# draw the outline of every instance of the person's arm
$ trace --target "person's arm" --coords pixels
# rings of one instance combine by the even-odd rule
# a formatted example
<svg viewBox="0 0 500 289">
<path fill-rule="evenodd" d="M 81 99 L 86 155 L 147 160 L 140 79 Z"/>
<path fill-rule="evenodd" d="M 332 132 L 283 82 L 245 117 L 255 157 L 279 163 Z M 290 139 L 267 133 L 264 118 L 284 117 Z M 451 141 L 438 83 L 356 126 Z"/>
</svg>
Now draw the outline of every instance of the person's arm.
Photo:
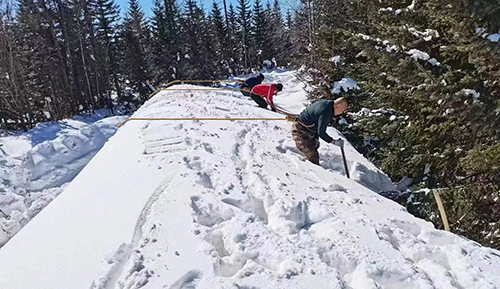
<svg viewBox="0 0 500 289">
<path fill-rule="evenodd" d="M 269 105 L 273 108 L 274 108 L 273 96 L 276 94 L 277 90 L 274 84 L 270 86 L 269 89 L 267 97 Z"/>
<path fill-rule="evenodd" d="M 333 138 L 329 136 L 326 132 L 326 129 L 331 118 L 332 117 L 323 113 L 319 118 L 318 121 L 318 133 L 319 137 L 325 141 L 325 142 L 332 143 Z"/>
</svg>

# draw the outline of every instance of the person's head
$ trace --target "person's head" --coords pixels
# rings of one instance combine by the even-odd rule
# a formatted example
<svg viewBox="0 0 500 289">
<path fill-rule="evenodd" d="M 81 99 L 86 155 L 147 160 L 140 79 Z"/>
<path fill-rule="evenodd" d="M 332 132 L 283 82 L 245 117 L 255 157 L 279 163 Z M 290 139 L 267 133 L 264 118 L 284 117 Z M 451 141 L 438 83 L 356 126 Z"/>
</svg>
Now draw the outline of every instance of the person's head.
<svg viewBox="0 0 500 289">
<path fill-rule="evenodd" d="M 284 86 L 280 83 L 278 83 L 277 82 L 276 87 L 278 91 L 282 91 L 283 87 Z"/>
<path fill-rule="evenodd" d="M 265 77 L 264 76 L 262 73 L 259 73 L 258 77 L 262 80 L 264 80 Z"/>
<path fill-rule="evenodd" d="M 348 106 L 348 104 L 346 98 L 342 97 L 341 98 L 337 98 L 334 102 L 334 115 L 338 115 L 342 114 L 347 110 Z"/>
</svg>

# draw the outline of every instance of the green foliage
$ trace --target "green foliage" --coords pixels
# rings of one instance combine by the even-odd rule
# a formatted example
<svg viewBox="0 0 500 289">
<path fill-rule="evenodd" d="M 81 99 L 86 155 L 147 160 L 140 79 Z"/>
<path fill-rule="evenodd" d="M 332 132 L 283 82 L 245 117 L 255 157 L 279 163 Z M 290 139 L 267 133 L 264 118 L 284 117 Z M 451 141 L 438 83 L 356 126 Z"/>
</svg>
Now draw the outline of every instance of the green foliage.
<svg viewBox="0 0 500 289">
<path fill-rule="evenodd" d="M 499 169 L 500 113 L 500 45 L 476 34 L 475 27 L 485 27 L 491 34 L 498 31 L 498 17 L 492 17 L 490 9 L 498 12 L 498 1 L 461 2 L 442 0 L 418 2 L 413 10 L 407 8 L 412 1 L 320 1 L 321 14 L 311 55 L 301 58 L 322 73 L 316 83 L 323 87 L 316 90 L 320 98 L 336 98 L 328 92 L 334 82 L 346 76 L 355 79 L 361 87 L 360 91 L 349 97 L 352 112 L 354 107 L 382 108 L 391 113 L 370 115 L 357 114 L 352 116 L 354 123 L 348 128 L 343 128 L 344 134 L 369 158 L 395 181 L 407 176 L 413 178 L 414 191 L 421 188 L 440 190 L 454 231 L 490 246 L 500 247 L 500 229 L 496 222 L 500 217 L 498 194 L 500 188 Z M 441 224 L 432 194 L 414 193 L 407 204 L 408 195 L 400 200 L 414 214 L 432 221 L 437 225 Z M 416 49 L 428 54 L 428 59 L 412 59 L 410 49 Z M 341 56 L 341 63 L 335 64 L 331 59 L 336 56 Z M 428 62 L 432 57 L 441 64 Z M 308 41 L 310 36 L 302 36 L 302 41 Z M 390 114 L 398 117 L 391 121 Z M 477 98 L 472 91 L 479 93 Z"/>
</svg>

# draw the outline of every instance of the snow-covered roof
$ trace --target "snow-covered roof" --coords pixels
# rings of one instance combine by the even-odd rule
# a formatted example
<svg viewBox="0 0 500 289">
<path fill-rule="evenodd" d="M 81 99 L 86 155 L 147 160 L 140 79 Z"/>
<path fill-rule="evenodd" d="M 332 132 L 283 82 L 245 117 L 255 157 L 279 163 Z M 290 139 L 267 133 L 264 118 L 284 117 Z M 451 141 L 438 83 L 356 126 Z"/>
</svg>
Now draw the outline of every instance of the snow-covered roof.
<svg viewBox="0 0 500 289">
<path fill-rule="evenodd" d="M 241 121 L 132 121 L 121 127 L 63 192 L 8 243 L 0 251 L 0 278 L 2 288 L 62 288 L 291 288 L 447 288 L 451 286 L 466 288 L 494 288 L 500 285 L 498 273 L 500 252 L 487 248 L 448 232 L 434 229 L 432 224 L 411 215 L 401 206 L 379 195 L 375 191 L 394 190 L 394 186 L 387 177 L 353 148 L 338 131 L 330 127 L 327 132 L 335 138 L 343 138 L 351 179 L 346 179 L 340 149 L 321 141 L 319 166 L 306 161 L 296 148 L 290 132 L 291 124 L 284 121 Z M 229 91 L 203 92 L 165 92 L 158 93 L 137 111 L 133 117 L 281 117 L 276 113 L 255 107 L 251 99 Z M 265 74 L 266 79 L 284 83 L 283 95 L 276 99 L 277 105 L 299 113 L 307 99 L 301 83 L 289 72 Z"/>
</svg>

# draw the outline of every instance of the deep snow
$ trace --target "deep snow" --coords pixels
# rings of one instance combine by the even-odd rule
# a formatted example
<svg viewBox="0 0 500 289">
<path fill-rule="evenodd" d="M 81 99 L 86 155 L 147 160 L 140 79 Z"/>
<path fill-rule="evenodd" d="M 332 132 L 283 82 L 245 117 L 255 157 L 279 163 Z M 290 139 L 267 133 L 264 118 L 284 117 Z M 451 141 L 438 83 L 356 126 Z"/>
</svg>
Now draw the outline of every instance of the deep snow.
<svg viewBox="0 0 500 289">
<path fill-rule="evenodd" d="M 393 186 L 387 178 L 346 142 L 346 152 L 352 180 L 346 179 L 338 148 L 322 142 L 320 150 L 321 166 L 312 165 L 298 153 L 290 136 L 290 123 L 283 121 L 132 121 L 119 129 L 60 196 L 39 214 L 0 251 L 0 277 L 2 288 L 276 288 L 499 288 L 500 252 L 481 246 L 450 233 L 434 229 L 431 224 L 408 214 L 404 208 L 374 192 Z M 136 112 L 135 117 L 277 117 L 274 113 L 256 107 L 252 101 L 231 92 L 191 92 L 160 92 Z M 299 94 L 301 84 L 294 79 L 292 72 L 266 74 L 266 78 L 285 82 L 284 94 L 276 99 L 276 103 L 295 113 L 304 105 L 286 97 L 289 90 Z M 340 137 L 334 129 L 328 129 L 333 137 Z"/>
<path fill-rule="evenodd" d="M 127 118 L 126 116 L 107 117 L 105 110 L 101 110 L 90 116 L 77 116 L 73 119 L 40 124 L 29 132 L 0 136 L 0 212 L 0 241 L 0 248 L 49 203 L 59 195 L 67 185 L 82 169 L 116 131 L 118 124 Z"/>
</svg>

